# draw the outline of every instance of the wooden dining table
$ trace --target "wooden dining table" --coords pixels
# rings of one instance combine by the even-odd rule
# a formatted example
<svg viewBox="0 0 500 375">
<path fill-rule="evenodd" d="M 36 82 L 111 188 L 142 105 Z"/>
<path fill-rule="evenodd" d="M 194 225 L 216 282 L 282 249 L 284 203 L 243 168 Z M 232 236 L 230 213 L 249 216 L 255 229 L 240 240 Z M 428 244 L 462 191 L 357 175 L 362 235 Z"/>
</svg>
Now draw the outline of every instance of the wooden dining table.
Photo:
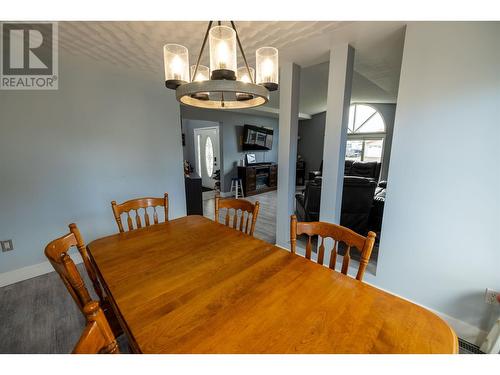
<svg viewBox="0 0 500 375">
<path fill-rule="evenodd" d="M 458 349 L 457 337 L 452 329 L 437 315 L 417 305 L 270 244 L 200 216 L 187 216 L 160 224 L 98 239 L 88 245 L 89 255 L 127 337 L 132 351 L 139 353 L 456 353 Z"/>
</svg>

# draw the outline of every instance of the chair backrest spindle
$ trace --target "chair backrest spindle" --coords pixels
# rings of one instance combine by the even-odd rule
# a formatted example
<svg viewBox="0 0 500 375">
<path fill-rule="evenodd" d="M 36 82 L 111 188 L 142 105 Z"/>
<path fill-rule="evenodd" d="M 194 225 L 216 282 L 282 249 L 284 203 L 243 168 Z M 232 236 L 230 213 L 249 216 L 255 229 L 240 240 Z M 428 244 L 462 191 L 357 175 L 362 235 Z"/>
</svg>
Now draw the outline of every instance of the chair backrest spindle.
<svg viewBox="0 0 500 375">
<path fill-rule="evenodd" d="M 118 228 L 120 232 L 125 232 L 121 217 L 122 214 L 126 214 L 127 220 L 128 231 L 142 228 L 143 226 L 148 227 L 152 224 L 149 215 L 148 208 L 153 207 L 153 221 L 155 225 L 159 223 L 158 213 L 156 209 L 158 207 L 164 207 L 165 221 L 168 221 L 168 193 L 165 193 L 163 198 L 152 198 L 150 197 L 134 199 L 118 204 L 114 201 L 111 202 L 113 212 Z M 135 221 L 129 212 L 134 211 L 135 215 Z M 144 224 L 142 221 L 141 216 L 141 208 L 143 211 Z M 135 222 L 135 228 L 134 225 L 134 220 Z"/>
<path fill-rule="evenodd" d="M 342 263 L 341 273 L 347 275 L 348 270 L 351 257 L 351 248 L 354 248 L 361 253 L 360 262 L 356 278 L 358 280 L 362 280 L 363 276 L 371 255 L 375 240 L 375 233 L 370 231 L 366 237 L 363 236 L 345 227 L 331 223 L 321 222 L 297 222 L 296 216 L 292 214 L 290 224 L 290 240 L 292 253 L 296 253 L 296 236 L 304 234 L 308 236 L 305 255 L 306 259 L 311 259 L 312 241 L 313 236 L 321 237 L 321 242 L 318 251 L 318 263 L 323 264 L 325 248 L 324 243 L 325 238 L 332 238 L 334 242 L 330 255 L 329 269 L 335 270 L 336 261 L 340 242 L 346 245 Z"/>
<path fill-rule="evenodd" d="M 249 235 L 253 236 L 260 205 L 259 202 L 253 203 L 243 199 L 221 199 L 216 196 L 215 203 L 215 222 L 219 222 L 220 219 L 219 214 L 222 209 L 226 209 L 224 220 L 224 224 Z M 230 214 L 230 210 L 234 210 L 233 215 Z M 240 211 L 241 215 L 237 215 Z M 239 225 L 237 224 L 239 219 Z M 246 214 L 246 220 L 245 217 L 245 212 Z M 250 216 L 252 217 L 250 221 Z"/>
</svg>

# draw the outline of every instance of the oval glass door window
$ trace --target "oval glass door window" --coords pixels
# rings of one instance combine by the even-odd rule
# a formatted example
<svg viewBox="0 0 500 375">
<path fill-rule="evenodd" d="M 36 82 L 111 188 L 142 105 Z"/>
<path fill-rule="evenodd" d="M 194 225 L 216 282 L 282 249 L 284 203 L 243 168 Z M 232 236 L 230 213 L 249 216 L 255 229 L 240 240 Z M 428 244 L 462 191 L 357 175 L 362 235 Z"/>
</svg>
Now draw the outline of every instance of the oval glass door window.
<svg viewBox="0 0 500 375">
<path fill-rule="evenodd" d="M 210 137 L 209 136 L 206 138 L 205 151 L 205 160 L 207 173 L 209 177 L 211 177 L 213 173 L 214 161 L 214 154 L 213 145 Z"/>
</svg>

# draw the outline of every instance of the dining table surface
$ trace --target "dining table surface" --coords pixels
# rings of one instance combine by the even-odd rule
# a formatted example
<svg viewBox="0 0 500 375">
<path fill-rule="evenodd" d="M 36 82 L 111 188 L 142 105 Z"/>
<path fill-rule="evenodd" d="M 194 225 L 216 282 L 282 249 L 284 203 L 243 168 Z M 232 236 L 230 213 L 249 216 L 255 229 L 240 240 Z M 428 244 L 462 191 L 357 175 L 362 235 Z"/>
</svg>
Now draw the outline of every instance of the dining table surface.
<svg viewBox="0 0 500 375">
<path fill-rule="evenodd" d="M 363 282 L 335 271 L 281 248 L 200 216 L 193 215 L 98 239 L 88 244 L 89 255 L 129 342 L 132 352 L 141 353 L 443 353 L 458 353 L 458 344 L 456 335 L 446 322 L 429 310 Z"/>
</svg>

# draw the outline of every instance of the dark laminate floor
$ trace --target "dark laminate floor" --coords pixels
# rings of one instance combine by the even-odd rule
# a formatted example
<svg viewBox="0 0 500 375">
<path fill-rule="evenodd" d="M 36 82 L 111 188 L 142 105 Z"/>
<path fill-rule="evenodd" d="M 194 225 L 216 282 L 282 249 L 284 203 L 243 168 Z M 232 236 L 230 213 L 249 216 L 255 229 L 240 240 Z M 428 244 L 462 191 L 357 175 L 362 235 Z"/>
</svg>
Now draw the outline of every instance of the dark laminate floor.
<svg viewBox="0 0 500 375">
<path fill-rule="evenodd" d="M 85 325 L 85 319 L 66 289 L 57 273 L 53 272 L 11 285 L 0 288 L 0 353 L 9 353 L 13 354 L 24 353 L 71 353 L 81 334 Z M 128 353 L 128 344 L 123 335 L 118 338 L 121 353 Z M 93 294 L 90 281 L 86 276 L 83 265 L 79 264 L 78 268 L 85 281 L 86 285 L 90 287 L 89 292 Z"/>
<path fill-rule="evenodd" d="M 85 323 L 85 319 L 68 293 L 58 275 L 53 272 L 35 278 L 0 288 L 0 353 L 70 353 L 78 340 Z"/>
</svg>

